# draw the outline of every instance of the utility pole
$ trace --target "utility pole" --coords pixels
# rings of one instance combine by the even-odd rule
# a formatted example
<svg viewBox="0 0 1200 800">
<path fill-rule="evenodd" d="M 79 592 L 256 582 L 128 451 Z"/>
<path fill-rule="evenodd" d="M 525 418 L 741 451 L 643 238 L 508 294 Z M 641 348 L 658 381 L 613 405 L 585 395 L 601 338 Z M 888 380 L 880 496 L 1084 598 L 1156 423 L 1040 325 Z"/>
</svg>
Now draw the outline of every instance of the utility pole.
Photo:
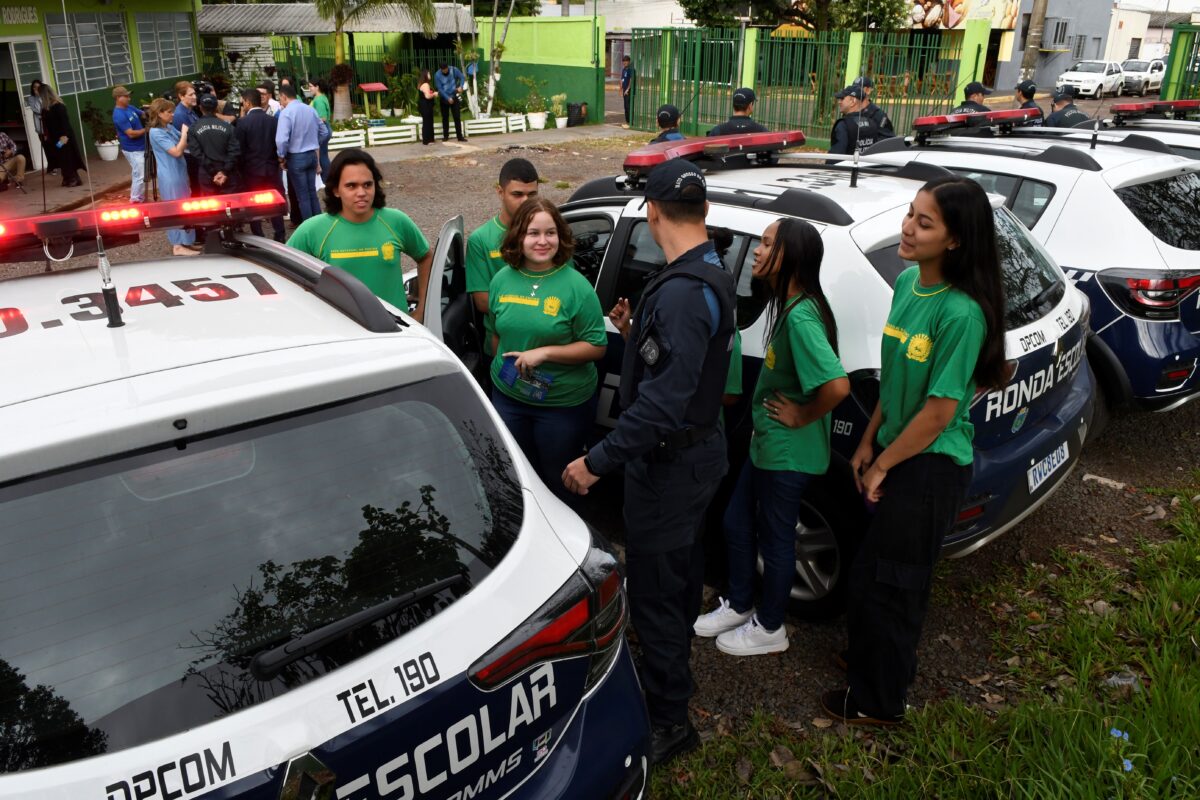
<svg viewBox="0 0 1200 800">
<path fill-rule="evenodd" d="M 1031 12 L 1020 71 L 1020 80 L 1033 80 L 1037 69 L 1039 54 L 1043 38 L 1045 18 L 1047 12 L 1048 0 L 1034 0 Z"/>
</svg>

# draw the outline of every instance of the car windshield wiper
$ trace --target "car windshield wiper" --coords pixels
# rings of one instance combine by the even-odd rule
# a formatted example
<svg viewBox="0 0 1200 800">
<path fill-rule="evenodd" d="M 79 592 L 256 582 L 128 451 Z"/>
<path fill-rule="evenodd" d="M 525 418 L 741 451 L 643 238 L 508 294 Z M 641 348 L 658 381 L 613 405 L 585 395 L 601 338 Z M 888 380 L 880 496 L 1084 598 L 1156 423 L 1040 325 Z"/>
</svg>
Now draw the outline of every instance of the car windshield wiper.
<svg viewBox="0 0 1200 800">
<path fill-rule="evenodd" d="M 273 679 L 288 665 L 363 627 L 424 599 L 465 581 L 467 576 L 460 574 L 434 582 L 421 588 L 383 602 L 299 636 L 280 646 L 258 653 L 250 662 L 249 671 L 257 680 L 265 681 Z"/>
<path fill-rule="evenodd" d="M 1061 284 L 1057 281 L 1044 289 L 1031 299 L 1024 310 L 1027 311 L 1034 311 L 1051 301 L 1052 296 L 1059 290 Z"/>
</svg>

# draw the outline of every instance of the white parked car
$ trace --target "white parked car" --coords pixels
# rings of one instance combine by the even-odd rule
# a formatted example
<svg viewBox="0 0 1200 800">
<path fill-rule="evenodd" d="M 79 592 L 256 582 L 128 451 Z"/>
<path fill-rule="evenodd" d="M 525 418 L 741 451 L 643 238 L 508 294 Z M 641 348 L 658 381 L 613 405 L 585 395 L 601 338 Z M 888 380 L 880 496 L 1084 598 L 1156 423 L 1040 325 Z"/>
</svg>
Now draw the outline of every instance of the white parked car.
<svg viewBox="0 0 1200 800">
<path fill-rule="evenodd" d="M 462 363 L 436 335 L 380 301 L 348 273 L 266 239 L 213 229 L 204 255 L 121 264 L 111 270 L 124 318 L 112 320 L 97 271 L 62 271 L 0 282 L 0 543 L 0 680 L 7 717 L 0 733 L 0 799 L 51 800 L 474 798 L 639 798 L 644 790 L 650 729 L 625 637 L 625 599 L 617 559 L 540 481 Z M 243 223 L 246 197 L 267 198 L 253 216 L 279 214 L 287 204 L 272 191 L 3 221 L 0 254 L 5 259 L 46 237 L 85 242 L 99 229 L 118 238 L 138 230 L 194 224 Z M 460 217 L 446 225 L 437 245 L 428 308 L 455 311 L 443 288 L 464 298 Z"/>
<path fill-rule="evenodd" d="M 1124 77 L 1121 66 L 1117 62 L 1098 60 L 1083 60 L 1077 62 L 1057 78 L 1055 88 L 1073 87 L 1078 97 L 1088 96 L 1098 98 L 1108 95 L 1121 95 L 1125 89 Z"/>
<path fill-rule="evenodd" d="M 1165 64 L 1163 60 L 1157 59 L 1144 60 L 1140 59 L 1130 59 L 1122 63 L 1121 67 L 1124 77 L 1124 89 L 1125 93 L 1143 95 L 1148 92 L 1157 92 L 1161 90 L 1163 80 L 1165 72 Z"/>
</svg>

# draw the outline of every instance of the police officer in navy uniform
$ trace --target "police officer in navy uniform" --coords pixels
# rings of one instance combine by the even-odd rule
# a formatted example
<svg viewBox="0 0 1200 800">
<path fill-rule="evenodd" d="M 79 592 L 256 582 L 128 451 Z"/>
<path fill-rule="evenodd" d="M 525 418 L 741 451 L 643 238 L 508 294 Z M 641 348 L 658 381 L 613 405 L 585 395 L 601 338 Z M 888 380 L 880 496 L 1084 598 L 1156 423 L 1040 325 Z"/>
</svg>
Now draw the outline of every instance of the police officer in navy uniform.
<svg viewBox="0 0 1200 800">
<path fill-rule="evenodd" d="M 874 121 L 883 138 L 887 138 L 896 136 L 891 120 L 883 110 L 872 101 L 873 88 L 873 80 L 867 76 L 860 76 L 853 81 L 852 85 L 862 87 L 866 106 L 860 113 Z"/>
<path fill-rule="evenodd" d="M 976 80 L 966 85 L 964 92 L 965 99 L 963 103 L 951 110 L 949 114 L 983 113 L 991 111 L 989 107 L 983 104 L 983 100 L 994 91 Z"/>
<path fill-rule="evenodd" d="M 658 135 L 648 143 L 652 144 L 685 139 L 678 129 L 681 114 L 678 108 L 670 104 L 665 104 L 659 107 L 656 117 L 660 131 Z"/>
<path fill-rule="evenodd" d="M 1064 87 L 1055 91 L 1052 96 L 1054 110 L 1044 122 L 1047 127 L 1071 128 L 1081 123 L 1088 122 L 1091 118 L 1074 105 L 1075 95 L 1073 88 Z"/>
<path fill-rule="evenodd" d="M 766 132 L 767 128 L 751 118 L 756 98 L 754 91 L 748 87 L 737 88 L 732 97 L 733 115 L 727 120 L 717 125 L 708 131 L 707 136 L 719 136 L 745 133 Z"/>
<path fill-rule="evenodd" d="M 1043 126 L 1045 115 L 1040 106 L 1038 106 L 1034 99 L 1036 92 L 1036 84 L 1030 80 L 1025 80 L 1018 83 L 1015 88 L 1017 100 L 1020 102 L 1019 109 L 1031 109 L 1038 112 L 1038 117 L 1023 123 L 1022 126 Z"/>
<path fill-rule="evenodd" d="M 843 116 L 834 124 L 831 135 L 831 145 L 829 150 L 830 154 L 851 154 L 871 146 L 878 140 L 884 137 L 875 120 L 864 113 L 867 107 L 863 86 L 853 83 L 835 94 Z"/>
<path fill-rule="evenodd" d="M 609 315 L 626 339 L 620 386 L 621 414 L 613 431 L 562 473 L 566 487 L 581 494 L 598 480 L 624 466 L 624 506 L 627 582 L 631 618 L 642 652 L 640 674 L 652 726 L 652 763 L 661 763 L 696 747 L 700 740 L 688 717 L 688 702 L 694 690 L 689 661 L 692 624 L 699 609 L 699 584 L 703 578 L 701 530 L 704 513 L 729 466 L 719 417 L 734 335 L 735 280 L 724 268 L 706 232 L 706 183 L 701 171 L 686 161 L 672 160 L 656 166 L 648 176 L 645 193 L 649 230 L 669 261 L 647 284 L 632 316 L 623 297 Z"/>
</svg>

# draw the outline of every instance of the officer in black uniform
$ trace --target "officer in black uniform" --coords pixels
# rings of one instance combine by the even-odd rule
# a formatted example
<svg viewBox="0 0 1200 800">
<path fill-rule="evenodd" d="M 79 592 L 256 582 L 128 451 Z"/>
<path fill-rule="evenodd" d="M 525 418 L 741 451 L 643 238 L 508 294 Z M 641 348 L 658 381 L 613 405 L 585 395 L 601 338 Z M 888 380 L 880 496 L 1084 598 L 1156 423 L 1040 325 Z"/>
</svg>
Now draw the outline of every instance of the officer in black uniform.
<svg viewBox="0 0 1200 800">
<path fill-rule="evenodd" d="M 1015 88 L 1016 94 L 1016 98 L 1020 104 L 1018 108 L 1036 110 L 1039 116 L 1027 122 L 1022 123 L 1022 126 L 1043 126 L 1045 115 L 1040 106 L 1037 105 L 1034 99 L 1036 92 L 1036 84 L 1030 80 L 1025 80 L 1018 83 Z"/>
<path fill-rule="evenodd" d="M 660 132 L 655 138 L 651 140 L 649 144 L 681 140 L 685 138 L 678 129 L 681 115 L 678 108 L 670 104 L 665 104 L 659 107 L 656 117 Z"/>
<path fill-rule="evenodd" d="M 965 99 L 962 104 L 951 110 L 948 114 L 984 113 L 992 110 L 982 103 L 986 96 L 992 94 L 993 90 L 974 80 L 966 86 L 964 92 Z"/>
<path fill-rule="evenodd" d="M 884 138 L 874 118 L 866 115 L 867 102 L 864 98 L 864 87 L 855 83 L 837 92 L 835 96 L 843 116 L 834 124 L 831 134 L 831 145 L 829 150 L 830 154 L 851 154 L 871 146 L 879 139 Z"/>
<path fill-rule="evenodd" d="M 862 87 L 867 106 L 860 113 L 874 121 L 881 134 L 881 138 L 890 138 L 896 135 L 891 121 L 883 109 L 874 103 L 872 99 L 873 91 L 873 80 L 867 76 L 860 76 L 854 80 L 853 85 Z"/>
<path fill-rule="evenodd" d="M 751 118 L 756 97 L 754 91 L 749 88 L 743 87 L 737 89 L 732 95 L 733 115 L 728 119 L 708 131 L 707 136 L 719 136 L 743 133 L 766 132 L 767 128 Z"/>
<path fill-rule="evenodd" d="M 689 661 L 692 624 L 699 609 L 694 584 L 703 577 L 700 534 L 704 513 L 729 466 L 719 418 L 733 341 L 735 288 L 733 277 L 725 270 L 706 232 L 706 184 L 701 171 L 687 161 L 671 160 L 653 168 L 645 190 L 649 229 L 669 261 L 648 283 L 632 316 L 623 298 L 609 316 L 626 337 L 619 394 L 623 410 L 614 429 L 584 457 L 569 464 L 562 475 L 566 487 L 582 494 L 601 477 L 624 467 L 624 506 L 627 582 L 631 618 L 642 652 L 640 674 L 652 726 L 652 761 L 659 764 L 700 744 L 688 715 L 688 701 L 694 690 Z"/>
<path fill-rule="evenodd" d="M 1055 91 L 1052 96 L 1053 106 L 1053 111 L 1045 121 L 1047 127 L 1071 128 L 1080 123 L 1090 121 L 1090 117 L 1076 107 L 1074 103 L 1075 97 L 1074 88 L 1064 87 Z"/>
</svg>

